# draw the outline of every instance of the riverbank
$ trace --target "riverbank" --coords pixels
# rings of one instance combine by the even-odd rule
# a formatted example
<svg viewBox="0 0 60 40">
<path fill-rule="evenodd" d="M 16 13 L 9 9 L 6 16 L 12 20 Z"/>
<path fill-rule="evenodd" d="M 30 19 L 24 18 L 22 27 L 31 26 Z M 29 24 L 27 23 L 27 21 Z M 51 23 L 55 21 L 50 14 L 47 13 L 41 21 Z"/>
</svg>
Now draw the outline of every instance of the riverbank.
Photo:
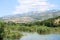
<svg viewBox="0 0 60 40">
<path fill-rule="evenodd" d="M 5 27 L 4 30 L 4 36 L 8 38 L 19 38 L 23 36 L 24 35 L 20 32 L 27 32 L 32 33 L 37 32 L 37 33 L 42 35 L 45 34 L 43 35 L 50 34 L 60 34 L 60 27 L 53 27 L 41 26 L 11 26 L 9 27 Z M 15 29 L 15 27 L 16 27 L 16 28 Z"/>
</svg>

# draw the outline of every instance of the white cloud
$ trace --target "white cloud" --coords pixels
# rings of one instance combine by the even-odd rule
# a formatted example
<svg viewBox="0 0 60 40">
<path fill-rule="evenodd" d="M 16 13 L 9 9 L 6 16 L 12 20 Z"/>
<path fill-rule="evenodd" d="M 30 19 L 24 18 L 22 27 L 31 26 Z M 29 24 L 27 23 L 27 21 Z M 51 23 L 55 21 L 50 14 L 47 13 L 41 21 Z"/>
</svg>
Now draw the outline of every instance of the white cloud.
<svg viewBox="0 0 60 40">
<path fill-rule="evenodd" d="M 40 12 L 41 11 L 45 11 L 55 7 L 55 5 L 53 4 L 49 4 L 51 3 L 47 2 L 47 0 L 17 0 L 19 4 L 19 5 L 16 6 L 16 10 L 12 13 L 16 14 L 20 14 L 25 13 L 32 11 L 36 11 Z"/>
</svg>

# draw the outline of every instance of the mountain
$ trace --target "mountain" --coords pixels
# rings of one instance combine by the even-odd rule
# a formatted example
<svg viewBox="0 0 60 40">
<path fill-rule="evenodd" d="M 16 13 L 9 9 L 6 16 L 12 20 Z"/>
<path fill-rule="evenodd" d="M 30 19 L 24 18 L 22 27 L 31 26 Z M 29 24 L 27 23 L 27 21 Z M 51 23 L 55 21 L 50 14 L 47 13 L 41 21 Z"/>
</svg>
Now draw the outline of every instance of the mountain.
<svg viewBox="0 0 60 40">
<path fill-rule="evenodd" d="M 46 20 L 40 22 L 40 24 L 44 25 L 48 27 L 60 27 L 60 16 L 54 18 L 50 18 Z"/>
<path fill-rule="evenodd" d="M 21 23 L 25 23 L 29 22 L 40 21 L 45 20 L 50 18 L 54 18 L 55 17 L 60 16 L 60 10 L 48 10 L 50 11 L 40 12 L 31 12 L 20 14 L 13 15 L 2 17 L 2 19 L 6 22 L 10 22 Z"/>
</svg>

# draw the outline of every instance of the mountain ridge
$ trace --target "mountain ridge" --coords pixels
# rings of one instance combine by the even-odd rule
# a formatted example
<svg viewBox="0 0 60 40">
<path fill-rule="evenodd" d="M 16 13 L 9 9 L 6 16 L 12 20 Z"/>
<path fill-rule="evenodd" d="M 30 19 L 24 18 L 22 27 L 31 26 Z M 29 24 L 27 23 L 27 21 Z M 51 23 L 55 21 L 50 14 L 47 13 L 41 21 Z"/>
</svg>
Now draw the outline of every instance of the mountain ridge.
<svg viewBox="0 0 60 40">
<path fill-rule="evenodd" d="M 50 18 L 53 18 L 58 16 L 60 16 L 60 10 L 56 11 L 56 10 L 46 11 L 46 12 L 41 12 L 41 13 L 40 12 L 29 12 L 29 13 L 25 13 L 25 14 L 16 14 L 16 15 L 12 15 L 12 16 L 6 16 L 6 17 L 2 17 L 3 20 L 9 22 L 9 21 L 12 21 L 13 22 L 12 20 L 14 20 L 16 22 L 16 19 L 18 21 L 17 23 L 19 22 L 20 23 L 21 22 L 21 23 L 25 23 L 25 21 L 27 22 L 33 22 L 34 21 L 40 20 L 41 21 L 41 20 L 45 20 Z M 24 20 L 26 20 L 24 21 Z M 23 21 L 22 20 L 23 20 Z M 28 21 L 27 21 L 28 20 Z M 24 21 L 24 22 L 23 21 Z"/>
</svg>

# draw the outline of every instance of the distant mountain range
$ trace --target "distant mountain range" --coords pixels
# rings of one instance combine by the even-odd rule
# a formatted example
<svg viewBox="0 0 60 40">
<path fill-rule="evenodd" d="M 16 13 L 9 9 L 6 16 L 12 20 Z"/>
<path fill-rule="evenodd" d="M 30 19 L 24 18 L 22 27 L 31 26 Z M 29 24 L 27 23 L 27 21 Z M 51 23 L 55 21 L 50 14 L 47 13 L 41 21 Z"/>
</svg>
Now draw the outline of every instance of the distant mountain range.
<svg viewBox="0 0 60 40">
<path fill-rule="evenodd" d="M 50 18 L 54 18 L 55 17 L 60 16 L 60 10 L 48 10 L 50 11 L 40 12 L 32 12 L 20 14 L 13 15 L 2 17 L 2 19 L 6 22 L 10 22 L 21 23 L 25 23 L 29 22 L 40 21 L 45 20 Z"/>
</svg>

